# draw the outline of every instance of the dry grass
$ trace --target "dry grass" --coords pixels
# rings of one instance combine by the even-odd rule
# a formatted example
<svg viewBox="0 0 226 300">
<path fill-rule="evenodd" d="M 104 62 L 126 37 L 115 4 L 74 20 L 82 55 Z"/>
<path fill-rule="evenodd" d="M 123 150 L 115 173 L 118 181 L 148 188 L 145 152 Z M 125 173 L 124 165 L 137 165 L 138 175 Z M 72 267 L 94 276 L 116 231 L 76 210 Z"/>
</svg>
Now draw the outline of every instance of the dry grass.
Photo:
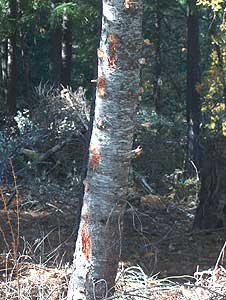
<svg viewBox="0 0 226 300">
<path fill-rule="evenodd" d="M 127 299 L 138 300 L 142 299 L 157 300 L 180 300 L 184 299 L 195 300 L 221 300 L 226 299 L 226 271 L 221 265 L 224 255 L 226 244 L 225 243 L 213 269 L 202 271 L 197 270 L 193 276 L 182 276 L 159 279 L 157 275 L 153 276 L 147 276 L 140 266 L 136 266 L 125 268 L 121 262 L 116 282 L 116 291 L 114 296 L 106 297 L 105 300 L 118 299 Z M 44 263 L 36 264 L 31 261 L 37 261 L 37 257 L 33 258 L 26 255 L 21 254 L 15 261 L 13 253 L 10 253 L 0 256 L 0 299 L 9 300 L 61 300 L 66 299 L 68 283 L 70 275 L 70 270 L 67 266 L 47 267 Z M 40 257 L 40 262 L 45 260 Z M 44 246 L 40 243 L 40 247 Z M 26 253 L 26 248 L 23 252 Z M 45 239 L 41 242 L 44 243 Z"/>
<path fill-rule="evenodd" d="M 62 269 L 52 268 L 47 268 L 40 265 L 29 263 L 20 263 L 19 266 L 18 273 L 14 275 L 14 268 L 17 267 L 18 269 L 18 264 L 9 269 L 2 270 L 0 271 L 4 271 L 0 285 L 0 299 L 9 300 L 32 300 L 36 299 L 43 300 L 60 300 L 66 299 L 67 286 L 67 282 L 66 271 Z M 18 282 L 19 284 L 19 293 L 18 290 Z"/>
<path fill-rule="evenodd" d="M 138 300 L 142 299 L 157 300 L 180 300 L 184 299 L 193 300 L 221 300 L 226 299 L 226 271 L 223 267 L 219 265 L 212 270 L 204 271 L 197 271 L 194 275 L 194 277 L 190 276 L 168 277 L 169 278 L 160 279 L 156 276 L 148 277 L 139 266 L 134 267 L 130 267 L 125 270 L 122 268 L 118 276 L 118 281 L 116 287 L 116 292 L 114 296 L 106 299 L 129 299 Z"/>
<path fill-rule="evenodd" d="M 45 249 L 45 243 L 50 233 L 48 233 L 37 243 L 32 246 L 26 241 L 21 239 L 20 234 L 20 215 L 19 206 L 20 202 L 18 192 L 16 195 L 16 204 L 14 216 L 17 220 L 13 220 L 7 205 L 7 200 L 1 191 L 1 196 L 4 206 L 4 212 L 7 217 L 8 231 L 6 235 L 0 221 L 0 231 L 3 238 L 2 242 L 5 244 L 6 253 L 0 254 L 0 300 L 62 300 L 67 298 L 67 290 L 70 273 L 70 268 L 60 263 L 58 266 L 53 258 L 51 267 L 48 259 L 46 259 L 48 255 L 41 249 Z M 109 297 L 105 296 L 105 300 L 122 299 L 138 300 L 142 299 L 157 300 L 180 300 L 184 299 L 193 300 L 221 300 L 226 299 L 226 270 L 223 266 L 224 255 L 226 247 L 226 241 L 216 261 L 214 269 L 200 271 L 199 267 L 193 276 L 187 276 L 169 277 L 162 279 L 158 279 L 158 274 L 153 276 L 148 276 L 139 265 L 125 268 L 123 263 L 121 263 L 116 281 L 115 292 L 114 296 Z M 51 249 L 49 256 L 57 255 L 57 251 Z M 14 175 L 14 182 L 15 188 L 17 191 L 16 179 Z M 38 252 L 41 257 L 36 257 Z M 12 235 L 10 239 L 7 235 Z"/>
<path fill-rule="evenodd" d="M 160 279 L 156 276 L 147 276 L 139 266 L 135 266 L 124 269 L 122 263 L 117 278 L 115 295 L 104 299 L 106 300 L 121 299 L 127 299 L 138 300 L 142 299 L 157 300 L 180 300 L 184 299 L 195 300 L 221 300 L 226 299 L 226 270 L 219 265 L 212 270 L 202 271 L 197 271 L 194 275 L 194 277 L 190 276 L 171 277 Z M 10 259 L 7 263 L 9 269 L 1 270 L 1 274 L 4 270 L 0 284 L 0 299 L 9 300 L 61 300 L 66 299 L 69 276 L 69 271 L 65 268 L 48 268 L 41 265 L 29 263 L 18 263 L 19 267 L 18 278 L 15 278 L 15 267 Z M 18 281 L 20 286 L 20 298 L 18 298 Z"/>
</svg>

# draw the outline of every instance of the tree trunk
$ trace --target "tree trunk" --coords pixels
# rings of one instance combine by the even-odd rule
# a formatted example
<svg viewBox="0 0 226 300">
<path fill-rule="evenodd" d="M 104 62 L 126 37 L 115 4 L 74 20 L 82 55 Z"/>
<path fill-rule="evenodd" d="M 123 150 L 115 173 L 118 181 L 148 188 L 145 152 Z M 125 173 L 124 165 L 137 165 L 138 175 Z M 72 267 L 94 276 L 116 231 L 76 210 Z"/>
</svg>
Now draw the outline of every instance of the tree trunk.
<svg viewBox="0 0 226 300">
<path fill-rule="evenodd" d="M 200 144 L 199 146 L 201 116 L 200 99 L 201 76 L 200 71 L 200 56 L 199 33 L 199 18 L 197 9 L 196 4 L 196 0 L 189 0 L 188 6 L 187 29 L 187 94 L 186 98 L 187 106 L 187 119 L 188 129 L 187 142 L 188 158 L 189 164 L 188 169 L 192 170 L 191 163 L 195 164 L 196 168 L 199 169 L 200 159 Z"/>
<path fill-rule="evenodd" d="M 24 89 L 24 98 L 27 106 L 30 110 L 32 107 L 32 103 L 31 88 L 30 65 L 29 52 L 29 48 L 27 42 L 27 38 L 26 34 L 21 33 L 20 37 L 21 45 L 21 52 L 23 65 L 24 77 L 24 85 L 23 83 Z"/>
<path fill-rule="evenodd" d="M 12 26 L 10 35 L 8 41 L 8 71 L 7 92 L 7 101 L 8 113 L 11 117 L 15 115 L 17 110 L 16 106 L 16 102 L 17 76 L 17 67 L 16 58 L 17 60 L 16 52 L 17 32 L 16 28 L 17 6 L 17 2 L 16 0 L 13 0 L 9 1 L 9 16 L 11 19 L 11 24 Z"/>
<path fill-rule="evenodd" d="M 84 193 L 84 185 L 83 183 L 87 175 L 89 158 L 89 148 L 93 127 L 93 123 L 95 111 L 96 87 L 93 87 L 92 94 L 92 99 L 90 111 L 90 118 L 89 123 L 88 130 L 86 134 L 85 145 L 85 149 L 83 157 L 83 164 L 80 176 L 80 184 L 79 203 L 79 207 L 77 213 L 77 224 L 76 233 L 78 234 L 79 225 L 81 220 L 81 213 L 83 201 Z M 98 40 L 96 44 L 96 48 L 98 48 L 100 40 L 101 33 L 101 29 L 102 5 L 102 0 L 98 0 L 100 8 L 100 13 L 98 16 Z M 97 52 L 94 61 L 94 69 L 93 78 L 97 78 L 98 76 L 98 61 Z"/>
<path fill-rule="evenodd" d="M 7 74 L 8 56 L 8 43 L 7 38 L 6 40 L 2 42 L 1 47 L 1 71 L 2 89 L 2 96 L 5 101 L 7 94 Z"/>
<path fill-rule="evenodd" d="M 161 75 L 161 11 L 160 2 L 159 0 L 155 0 L 155 10 L 156 8 L 155 17 L 155 33 L 156 37 L 155 46 L 155 73 L 154 92 L 154 99 L 156 112 L 159 113 L 161 112 L 161 86 L 162 82 Z"/>
<path fill-rule="evenodd" d="M 63 14 L 62 31 L 62 56 L 61 75 L 61 82 L 64 87 L 69 86 L 71 81 L 71 76 L 72 56 L 72 24 L 69 16 L 66 10 L 66 8 Z M 67 2 L 69 1 L 64 1 Z"/>
<path fill-rule="evenodd" d="M 114 285 L 119 260 L 121 231 L 120 225 L 127 194 L 128 177 L 130 160 L 132 153 L 133 133 L 135 125 L 135 117 L 139 87 L 139 61 L 142 45 L 142 11 L 143 1 L 122 1 L 116 0 L 110 4 L 108 0 L 103 0 L 103 10 L 102 29 L 100 47 L 98 51 L 98 79 L 96 95 L 96 105 L 93 129 L 89 153 L 89 163 L 87 176 L 84 182 L 85 190 L 80 225 L 76 247 L 73 268 L 68 294 L 68 300 L 91 300 L 104 298 Z"/>
<path fill-rule="evenodd" d="M 226 187 L 225 183 L 226 165 L 226 137 L 221 137 L 219 138 L 214 138 L 208 141 L 205 147 L 205 152 L 202 165 L 201 172 L 201 188 L 199 196 L 199 200 L 200 202 L 197 209 L 194 222 L 194 229 L 215 229 L 220 228 L 226 226 Z"/>
<path fill-rule="evenodd" d="M 51 79 L 57 87 L 59 85 L 61 76 L 61 67 L 62 61 L 61 63 L 62 57 L 62 40 L 61 42 L 62 35 L 61 26 L 57 26 L 56 28 L 52 29 L 51 34 L 51 40 L 50 59 L 50 69 Z"/>
<path fill-rule="evenodd" d="M 61 24 L 57 24 L 51 29 L 50 36 L 51 41 L 49 57 L 50 59 L 50 73 L 51 79 L 56 86 L 60 85 L 61 75 L 62 55 L 62 28 Z M 53 4 L 53 7 L 62 2 L 60 1 L 62 0 L 55 0 Z"/>
</svg>

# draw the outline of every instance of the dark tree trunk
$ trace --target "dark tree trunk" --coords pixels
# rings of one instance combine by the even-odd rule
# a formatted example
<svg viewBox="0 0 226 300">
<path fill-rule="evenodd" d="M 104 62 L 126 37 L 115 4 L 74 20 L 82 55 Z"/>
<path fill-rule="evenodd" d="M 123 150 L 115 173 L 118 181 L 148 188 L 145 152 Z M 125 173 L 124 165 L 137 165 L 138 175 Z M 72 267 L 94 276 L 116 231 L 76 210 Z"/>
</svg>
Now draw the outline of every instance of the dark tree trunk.
<svg viewBox="0 0 226 300">
<path fill-rule="evenodd" d="M 50 68 L 51 80 L 57 85 L 55 86 L 59 85 L 61 76 L 61 64 L 62 64 L 61 60 L 62 44 L 62 40 L 61 42 L 62 35 L 61 26 L 57 26 L 56 28 L 52 29 L 51 34 L 51 40 L 50 59 L 51 63 L 50 64 Z"/>
<path fill-rule="evenodd" d="M 66 87 L 66 86 L 70 85 L 71 80 L 71 76 L 72 56 L 72 23 L 68 14 L 66 10 L 65 10 L 63 14 L 62 31 L 62 56 L 61 75 L 61 81 L 62 85 Z M 69 1 L 64 1 L 67 2 Z"/>
<path fill-rule="evenodd" d="M 196 0 L 189 0 L 188 8 L 187 27 L 187 88 L 187 94 L 186 98 L 187 108 L 187 121 L 188 129 L 187 140 L 188 162 L 189 162 L 188 169 L 192 170 L 192 164 L 194 164 L 198 170 L 199 169 L 200 161 L 200 144 L 199 146 L 200 130 L 201 117 L 200 98 L 201 75 L 200 70 L 200 56 L 199 33 L 199 18 L 197 9 L 196 4 Z"/>
<path fill-rule="evenodd" d="M 26 35 L 21 34 L 21 50 L 23 66 L 24 74 L 23 86 L 24 88 L 24 96 L 27 107 L 30 109 L 32 108 L 31 86 L 30 75 L 30 68 L 29 51 L 29 47 L 28 47 Z"/>
<path fill-rule="evenodd" d="M 155 16 L 155 33 L 156 37 L 155 46 L 155 73 L 154 92 L 154 99 L 156 112 L 159 113 L 161 112 L 161 87 L 162 83 L 161 74 L 161 11 L 160 2 L 159 0 L 155 0 L 155 5 L 156 9 Z"/>
<path fill-rule="evenodd" d="M 8 43 L 7 38 L 6 40 L 2 42 L 1 47 L 1 71 L 2 89 L 2 96 L 5 101 L 7 94 L 7 79 L 8 75 L 7 75 L 8 57 Z"/>
<path fill-rule="evenodd" d="M 62 53 L 62 28 L 61 24 L 55 24 L 50 33 L 50 43 L 51 41 L 49 57 L 50 59 L 50 73 L 51 79 L 56 86 L 60 85 L 61 75 Z M 61 0 L 55 0 L 53 3 L 53 7 L 62 2 Z"/>
<path fill-rule="evenodd" d="M 8 71 L 7 92 L 7 101 L 8 113 L 11 117 L 15 115 L 17 110 L 16 105 L 17 105 L 16 101 L 17 85 L 17 61 L 16 63 L 17 57 L 16 52 L 17 32 L 16 28 L 17 6 L 17 1 L 15 0 L 10 0 L 9 3 L 9 16 L 11 20 L 12 24 L 11 32 L 8 41 Z"/>
<path fill-rule="evenodd" d="M 205 146 L 205 153 L 202 161 L 201 176 L 201 188 L 200 192 L 199 197 L 200 202 L 197 209 L 194 222 L 194 229 L 215 229 L 220 228 L 226 226 L 226 186 L 225 182 L 226 166 L 226 138 L 224 137 L 209 139 Z"/>
</svg>

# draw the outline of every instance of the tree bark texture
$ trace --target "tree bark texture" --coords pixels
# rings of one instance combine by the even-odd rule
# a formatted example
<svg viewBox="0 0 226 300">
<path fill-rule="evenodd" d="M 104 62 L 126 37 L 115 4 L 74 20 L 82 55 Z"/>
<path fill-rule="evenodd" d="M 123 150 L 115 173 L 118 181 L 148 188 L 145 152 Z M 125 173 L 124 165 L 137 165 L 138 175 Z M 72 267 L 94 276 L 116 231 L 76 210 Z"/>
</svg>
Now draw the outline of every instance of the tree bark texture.
<svg viewBox="0 0 226 300">
<path fill-rule="evenodd" d="M 90 110 L 90 116 L 88 130 L 86 134 L 85 145 L 85 149 L 83 159 L 83 164 L 82 169 L 80 175 L 80 184 L 79 203 L 79 207 L 77 213 L 77 225 L 76 232 L 78 235 L 78 231 L 81 218 L 81 213 L 83 201 L 84 193 L 84 186 L 83 182 L 85 179 L 87 175 L 89 158 L 89 148 L 93 127 L 93 123 L 95 111 L 96 90 L 96 87 L 93 87 L 92 94 L 92 100 Z M 98 40 L 96 44 L 96 48 L 98 48 L 100 40 L 102 23 L 101 16 L 102 18 L 102 0 L 98 0 L 100 8 L 100 13 L 98 19 Z M 93 78 L 97 78 L 98 74 L 98 61 L 97 52 L 95 57 L 94 64 L 94 71 Z"/>
<path fill-rule="evenodd" d="M 226 137 L 219 137 L 217 138 L 213 138 L 208 141 L 205 146 L 205 152 L 202 165 L 201 172 L 201 187 L 199 197 L 200 202 L 197 209 L 194 222 L 194 229 L 215 229 L 220 228 L 226 226 L 226 186 L 225 182 L 226 170 Z"/>
<path fill-rule="evenodd" d="M 65 10 L 63 14 L 62 31 L 62 55 L 61 74 L 61 84 L 66 87 L 70 85 L 71 80 L 71 76 L 72 56 L 72 23 L 68 14 L 66 10 Z M 69 1 L 64 1 L 67 2 Z"/>
<path fill-rule="evenodd" d="M 200 92 L 201 79 L 200 66 L 200 56 L 199 33 L 199 18 L 197 9 L 196 4 L 196 0 L 189 0 L 188 5 L 187 30 L 187 94 L 186 98 L 187 108 L 187 118 L 188 130 L 187 139 L 188 161 L 190 162 L 192 161 L 196 166 L 199 170 L 200 158 L 200 144 L 199 146 L 200 130 L 201 117 Z"/>
<path fill-rule="evenodd" d="M 123 209 L 127 196 L 128 177 L 135 123 L 135 116 L 138 97 L 140 74 L 139 60 L 142 46 L 142 13 L 143 1 L 103 0 L 103 9 L 102 28 L 100 46 L 98 50 L 98 77 L 96 95 L 96 103 L 93 130 L 90 143 L 88 172 L 84 183 L 85 191 L 73 267 L 68 294 L 68 300 L 87 300 L 102 299 L 113 290 L 120 254 L 121 222 L 123 214 Z"/>
<path fill-rule="evenodd" d="M 9 3 L 9 16 L 11 19 L 11 30 L 10 35 L 8 41 L 8 66 L 7 95 L 7 101 L 8 113 L 11 117 L 15 115 L 17 110 L 16 105 L 16 99 L 17 77 L 17 64 L 16 59 L 17 61 L 16 49 L 17 35 L 16 22 L 18 6 L 16 0 L 10 0 Z"/>
</svg>

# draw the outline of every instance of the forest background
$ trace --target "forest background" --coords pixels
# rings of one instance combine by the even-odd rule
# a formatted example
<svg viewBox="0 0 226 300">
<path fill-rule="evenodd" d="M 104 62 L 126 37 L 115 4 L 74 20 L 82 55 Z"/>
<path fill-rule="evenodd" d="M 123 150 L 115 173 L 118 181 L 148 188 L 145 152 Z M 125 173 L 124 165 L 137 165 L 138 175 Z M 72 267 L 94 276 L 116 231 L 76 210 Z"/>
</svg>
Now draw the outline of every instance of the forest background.
<svg viewBox="0 0 226 300">
<path fill-rule="evenodd" d="M 57 1 L 0 0 L 1 65 L 0 102 L 0 177 L 2 189 L 2 209 L 15 208 L 18 189 L 15 189 L 15 182 L 21 189 L 20 209 L 26 211 L 46 210 L 46 208 L 73 207 L 75 211 L 82 194 L 82 184 L 86 171 L 87 154 L 94 106 L 94 93 L 96 86 L 96 69 L 101 17 L 101 1 Z M 140 205 L 148 199 L 145 195 L 151 195 L 151 201 L 162 201 L 161 197 L 179 207 L 180 203 L 191 205 L 194 213 L 198 203 L 198 192 L 200 202 L 195 218 L 190 225 L 198 229 L 210 230 L 225 227 L 226 197 L 224 178 L 226 172 L 225 149 L 226 122 L 225 118 L 226 100 L 226 80 L 225 1 L 197 1 L 192 0 L 176 1 L 155 0 L 145 2 L 143 29 L 143 55 L 140 61 L 142 65 L 140 97 L 134 146 L 142 145 L 143 155 L 133 161 L 129 200 L 132 205 Z M 4 249 L 9 244 L 7 240 L 0 246 Z M 200 214 L 205 206 L 206 215 Z"/>
</svg>

